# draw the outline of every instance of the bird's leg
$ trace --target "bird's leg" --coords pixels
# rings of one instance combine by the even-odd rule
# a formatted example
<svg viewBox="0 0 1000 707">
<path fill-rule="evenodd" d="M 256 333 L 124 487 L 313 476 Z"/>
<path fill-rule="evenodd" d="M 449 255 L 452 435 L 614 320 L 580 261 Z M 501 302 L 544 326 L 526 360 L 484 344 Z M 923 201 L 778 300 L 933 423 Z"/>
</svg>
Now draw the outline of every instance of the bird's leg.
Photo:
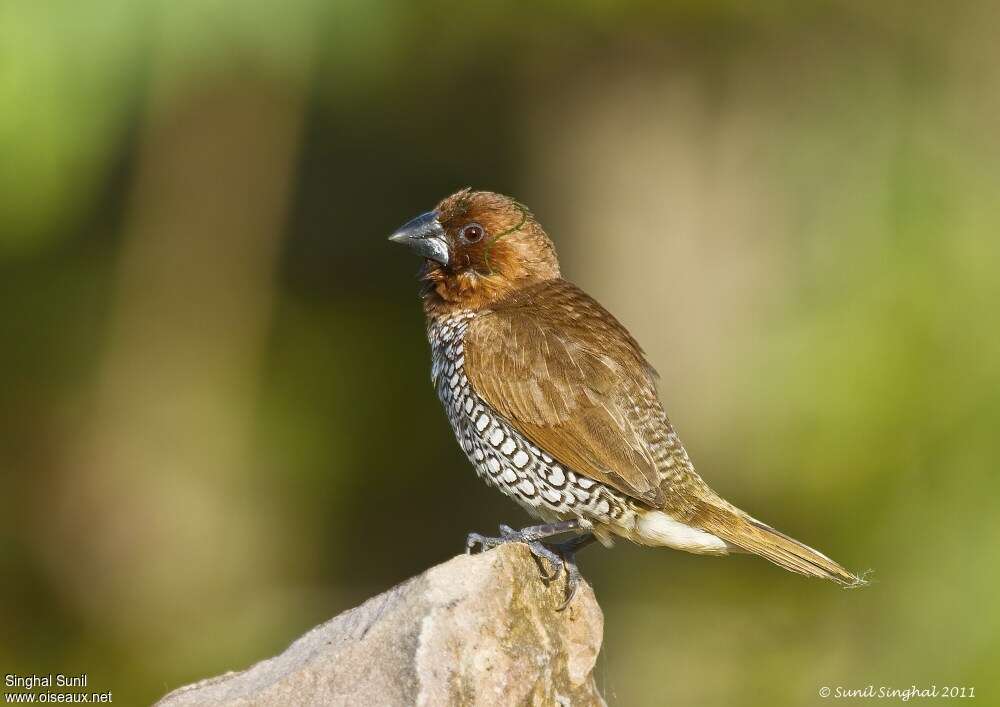
<svg viewBox="0 0 1000 707">
<path fill-rule="evenodd" d="M 558 577 L 561 570 L 566 568 L 567 576 L 567 598 L 559 610 L 565 609 L 575 594 L 580 577 L 580 573 L 575 563 L 575 552 L 594 540 L 594 536 L 588 532 L 561 543 L 550 545 L 543 544 L 542 540 L 561 534 L 589 529 L 590 524 L 577 518 L 553 523 L 527 527 L 517 531 L 506 525 L 499 526 L 501 537 L 489 537 L 474 533 L 467 535 L 466 551 L 469 555 L 477 544 L 485 551 L 510 542 L 520 542 L 526 544 L 539 563 L 544 581 L 548 582 Z M 554 568 L 552 573 L 545 573 L 542 559 L 547 560 Z"/>
<path fill-rule="evenodd" d="M 484 536 L 477 533 L 471 533 L 467 536 L 466 545 L 466 552 L 470 553 L 475 546 L 479 545 L 484 550 L 492 549 L 506 543 L 513 542 L 519 542 L 531 545 L 553 536 L 585 529 L 583 523 L 579 518 L 553 523 L 526 527 L 516 531 L 508 525 L 500 525 L 500 537 L 494 537 Z"/>
</svg>

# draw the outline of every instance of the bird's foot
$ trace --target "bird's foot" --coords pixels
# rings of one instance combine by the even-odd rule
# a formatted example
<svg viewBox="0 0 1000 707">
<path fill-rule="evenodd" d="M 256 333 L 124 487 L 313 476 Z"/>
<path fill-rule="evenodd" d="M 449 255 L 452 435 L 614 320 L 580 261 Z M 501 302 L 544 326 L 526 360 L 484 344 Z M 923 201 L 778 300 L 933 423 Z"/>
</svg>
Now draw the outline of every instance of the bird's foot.
<svg viewBox="0 0 1000 707">
<path fill-rule="evenodd" d="M 499 525 L 500 537 L 485 536 L 477 533 L 471 533 L 467 536 L 466 545 L 466 554 L 471 554 L 477 545 L 482 553 L 508 543 L 516 542 L 526 544 L 538 563 L 544 582 L 550 582 L 558 576 L 562 558 L 539 540 L 530 532 L 533 528 L 527 528 L 521 531 L 516 531 L 508 525 Z M 545 571 L 543 559 L 548 561 L 555 569 L 550 573 Z"/>
<path fill-rule="evenodd" d="M 507 525 L 500 525 L 500 537 L 483 536 L 477 533 L 469 533 L 466 542 L 466 553 L 470 554 L 478 546 L 483 552 L 511 542 L 518 542 L 526 544 L 535 558 L 544 582 L 549 583 L 558 578 L 560 572 L 566 571 L 566 581 L 565 599 L 556 611 L 565 611 L 575 596 L 582 576 L 576 564 L 575 555 L 578 550 L 594 541 L 594 536 L 588 532 L 563 542 L 549 545 L 541 542 L 541 538 L 582 529 L 579 521 L 574 520 L 543 526 L 533 526 L 517 531 Z M 551 572 L 546 571 L 544 559 L 552 568 Z"/>
<path fill-rule="evenodd" d="M 560 570 L 566 571 L 566 579 L 565 598 L 563 602 L 556 610 L 563 611 L 569 606 L 577 592 L 582 576 L 575 559 L 576 553 L 583 547 L 593 542 L 596 538 L 590 533 L 585 533 L 564 542 L 550 546 L 558 555 L 560 559 L 560 564 L 556 566 L 555 576 L 558 576 Z"/>
</svg>

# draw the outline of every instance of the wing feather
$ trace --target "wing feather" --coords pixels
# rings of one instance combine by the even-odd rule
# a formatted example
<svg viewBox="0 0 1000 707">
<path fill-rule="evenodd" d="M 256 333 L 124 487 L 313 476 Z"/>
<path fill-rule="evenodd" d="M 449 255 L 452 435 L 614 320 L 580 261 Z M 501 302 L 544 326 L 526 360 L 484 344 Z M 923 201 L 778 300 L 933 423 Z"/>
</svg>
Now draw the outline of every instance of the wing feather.
<svg viewBox="0 0 1000 707">
<path fill-rule="evenodd" d="M 656 375 L 637 343 L 622 325 L 593 299 L 568 282 L 556 279 L 519 293 L 471 323 L 464 340 L 467 375 L 474 390 L 531 441 L 571 469 L 657 508 L 664 502 L 659 465 L 663 454 L 655 448 L 662 440 L 663 425 L 669 425 L 656 394 Z"/>
</svg>

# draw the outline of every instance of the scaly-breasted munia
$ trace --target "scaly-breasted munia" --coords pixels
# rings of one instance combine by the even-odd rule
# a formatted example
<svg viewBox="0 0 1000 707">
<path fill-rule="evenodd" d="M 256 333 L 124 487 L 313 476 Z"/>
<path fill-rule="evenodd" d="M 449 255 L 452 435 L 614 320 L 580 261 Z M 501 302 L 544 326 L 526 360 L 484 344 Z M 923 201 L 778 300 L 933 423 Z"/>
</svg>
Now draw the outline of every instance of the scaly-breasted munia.
<svg viewBox="0 0 1000 707">
<path fill-rule="evenodd" d="M 501 525 L 501 538 L 470 534 L 466 548 L 518 541 L 567 570 L 567 605 L 580 578 L 572 553 L 595 537 L 607 546 L 616 535 L 643 545 L 664 546 L 699 554 L 755 553 L 791 571 L 856 587 L 864 581 L 831 559 L 760 522 L 718 496 L 697 473 L 658 399 L 655 372 L 631 334 L 593 298 L 562 278 L 553 244 L 527 207 L 502 194 L 464 189 L 442 200 L 435 209 L 408 222 L 389 238 L 424 257 L 422 295 L 432 356 L 432 379 L 458 441 L 480 476 L 547 524 L 516 531 Z M 572 540 L 552 548 L 540 540 L 563 533 L 578 533 Z"/>
</svg>

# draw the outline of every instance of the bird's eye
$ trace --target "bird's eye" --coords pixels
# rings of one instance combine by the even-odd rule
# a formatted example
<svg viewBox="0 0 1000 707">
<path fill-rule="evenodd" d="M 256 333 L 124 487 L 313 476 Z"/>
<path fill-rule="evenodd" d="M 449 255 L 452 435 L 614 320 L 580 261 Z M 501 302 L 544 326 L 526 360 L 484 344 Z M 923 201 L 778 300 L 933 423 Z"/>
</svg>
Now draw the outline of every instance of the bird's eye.
<svg viewBox="0 0 1000 707">
<path fill-rule="evenodd" d="M 472 223 L 465 226 L 461 229 L 461 236 L 463 240 L 469 243 L 475 243 L 481 240 L 484 235 L 484 231 L 483 227 L 476 223 Z"/>
</svg>

